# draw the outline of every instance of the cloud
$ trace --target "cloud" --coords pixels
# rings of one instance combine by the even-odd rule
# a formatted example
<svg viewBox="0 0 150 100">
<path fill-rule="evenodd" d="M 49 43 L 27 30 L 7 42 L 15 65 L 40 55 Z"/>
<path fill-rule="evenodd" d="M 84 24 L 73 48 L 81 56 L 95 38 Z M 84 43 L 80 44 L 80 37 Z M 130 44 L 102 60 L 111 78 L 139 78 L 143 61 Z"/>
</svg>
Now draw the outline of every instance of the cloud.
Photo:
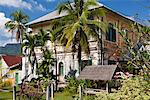
<svg viewBox="0 0 150 100">
<path fill-rule="evenodd" d="M 11 42 L 16 42 L 16 41 L 11 39 L 12 35 L 9 31 L 8 33 L 8 31 L 5 27 L 5 23 L 8 21 L 10 21 L 10 19 L 6 17 L 4 13 L 2 12 L 0 12 L 0 45 L 4 45 Z"/>
<path fill-rule="evenodd" d="M 48 2 L 53 2 L 57 0 L 55 0 L 45 0 Z"/>
<path fill-rule="evenodd" d="M 28 2 L 27 2 L 23 0 L 0 0 L 0 5 L 3 6 L 13 7 L 17 8 L 21 8 L 30 10 L 34 10 L 34 9 L 42 11 L 46 11 L 47 10 L 44 6 L 43 8 L 43 5 L 34 0 L 28 0 Z"/>
<path fill-rule="evenodd" d="M 34 0 L 30 0 L 31 3 L 33 8 L 35 8 L 37 10 L 45 11 L 48 10 L 44 7 L 43 6 L 43 5 Z"/>
<path fill-rule="evenodd" d="M 31 4 L 26 2 L 22 0 L 0 0 L 0 5 L 5 6 L 19 8 L 23 8 L 31 10 L 32 6 Z"/>
</svg>

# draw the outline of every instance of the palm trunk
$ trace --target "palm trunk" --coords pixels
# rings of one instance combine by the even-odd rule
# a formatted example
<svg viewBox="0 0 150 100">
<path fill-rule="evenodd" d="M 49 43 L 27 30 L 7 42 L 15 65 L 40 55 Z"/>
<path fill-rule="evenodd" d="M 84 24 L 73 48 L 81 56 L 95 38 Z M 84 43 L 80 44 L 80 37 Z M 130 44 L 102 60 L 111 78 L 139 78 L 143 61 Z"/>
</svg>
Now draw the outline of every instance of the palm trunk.
<svg viewBox="0 0 150 100">
<path fill-rule="evenodd" d="M 104 63 L 104 60 L 103 62 L 104 58 L 103 55 L 104 57 L 103 52 L 103 39 L 102 41 L 103 38 L 101 33 L 101 39 L 100 43 L 102 44 L 100 44 L 101 48 L 100 46 L 101 52 L 101 65 L 105 64 Z"/>
<path fill-rule="evenodd" d="M 81 51 L 80 39 L 82 32 L 82 28 L 80 26 L 79 33 L 79 41 L 78 54 L 78 59 L 79 69 L 79 73 L 80 75 L 82 65 L 81 64 L 82 60 L 81 62 L 81 53 L 82 49 Z M 81 17 L 83 11 L 83 7 L 84 1 L 82 0 L 80 2 L 80 10 L 79 13 Z"/>
<path fill-rule="evenodd" d="M 58 71 L 57 66 L 57 54 L 56 47 L 56 43 L 54 41 L 54 50 L 56 63 L 55 62 L 56 66 L 56 91 L 58 90 L 57 86 L 58 88 L 57 76 L 58 76 L 57 71 Z"/>
<path fill-rule="evenodd" d="M 74 58 L 74 52 L 72 52 L 73 64 L 73 71 L 75 68 L 74 67 L 75 63 Z"/>
<path fill-rule="evenodd" d="M 81 58 L 81 47 L 79 43 L 78 54 L 78 58 L 79 70 L 79 74 L 81 71 L 82 64 L 81 66 L 82 63 Z"/>
</svg>

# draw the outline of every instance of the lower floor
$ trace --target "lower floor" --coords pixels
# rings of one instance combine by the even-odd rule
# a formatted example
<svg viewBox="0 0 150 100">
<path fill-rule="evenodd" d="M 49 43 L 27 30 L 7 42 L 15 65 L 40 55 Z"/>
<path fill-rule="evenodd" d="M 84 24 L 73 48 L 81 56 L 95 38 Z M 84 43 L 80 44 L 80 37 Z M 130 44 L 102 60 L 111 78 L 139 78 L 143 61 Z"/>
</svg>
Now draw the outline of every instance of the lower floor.
<svg viewBox="0 0 150 100">
<path fill-rule="evenodd" d="M 82 65 L 80 69 L 79 66 L 78 60 L 77 56 L 77 53 L 71 53 L 73 52 L 67 53 L 57 53 L 57 68 L 56 70 L 56 65 L 55 63 L 53 67 L 52 65 L 53 74 L 58 76 L 59 81 L 64 82 L 66 77 L 71 74 L 73 74 L 77 77 L 78 77 L 81 70 L 83 70 L 84 67 L 90 65 L 100 65 L 101 63 L 102 62 L 107 65 L 108 64 L 115 64 L 117 63 L 113 60 L 109 59 L 109 60 L 104 58 L 108 57 L 107 56 L 107 54 L 105 54 L 105 57 L 101 57 L 101 52 L 97 50 L 92 50 L 94 51 L 90 51 L 90 55 L 88 57 L 86 54 L 82 53 L 82 56 L 81 61 L 82 59 L 81 65 Z M 34 71 L 34 74 L 31 74 L 32 70 L 31 72 L 31 66 L 29 64 L 28 59 L 27 57 L 23 57 L 22 70 L 22 76 L 21 74 L 22 80 L 25 76 L 29 75 L 29 76 L 28 80 L 30 81 L 33 77 L 36 78 L 37 78 L 36 71 Z M 103 58 L 105 60 L 100 60 Z M 34 68 L 35 70 L 37 69 L 35 68 Z M 56 72 L 57 69 L 57 73 Z"/>
</svg>

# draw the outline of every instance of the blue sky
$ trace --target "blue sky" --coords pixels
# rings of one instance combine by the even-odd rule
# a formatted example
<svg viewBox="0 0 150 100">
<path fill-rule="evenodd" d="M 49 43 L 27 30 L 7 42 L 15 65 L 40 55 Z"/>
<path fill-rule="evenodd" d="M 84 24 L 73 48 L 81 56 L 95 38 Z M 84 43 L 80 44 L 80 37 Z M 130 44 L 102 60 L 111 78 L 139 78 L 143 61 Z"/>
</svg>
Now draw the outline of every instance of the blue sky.
<svg viewBox="0 0 150 100">
<path fill-rule="evenodd" d="M 15 40 L 11 40 L 11 33 L 8 33 L 4 26 L 4 23 L 10 20 L 10 14 L 14 11 L 20 9 L 24 11 L 30 18 L 30 21 L 35 19 L 39 17 L 52 11 L 57 8 L 57 6 L 65 0 L 0 0 L 0 45 L 4 45 L 4 44 L 12 42 L 15 42 Z M 112 9 L 125 15 L 128 16 L 132 17 L 138 14 L 138 18 L 141 20 L 150 20 L 150 0 L 100 0 L 100 2 Z"/>
</svg>

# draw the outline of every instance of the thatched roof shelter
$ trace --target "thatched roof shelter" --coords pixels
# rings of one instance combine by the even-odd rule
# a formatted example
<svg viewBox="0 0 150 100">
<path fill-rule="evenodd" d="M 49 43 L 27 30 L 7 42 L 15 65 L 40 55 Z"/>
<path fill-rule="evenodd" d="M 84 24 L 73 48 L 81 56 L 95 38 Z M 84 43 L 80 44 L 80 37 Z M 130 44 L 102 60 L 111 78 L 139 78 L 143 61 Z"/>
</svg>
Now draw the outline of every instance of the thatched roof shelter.
<svg viewBox="0 0 150 100">
<path fill-rule="evenodd" d="M 84 79 L 92 80 L 96 80 L 107 81 L 111 80 L 115 71 L 117 67 L 117 65 L 100 65 L 96 66 L 86 66 L 81 72 L 78 78 L 79 79 L 86 80 Z"/>
</svg>

